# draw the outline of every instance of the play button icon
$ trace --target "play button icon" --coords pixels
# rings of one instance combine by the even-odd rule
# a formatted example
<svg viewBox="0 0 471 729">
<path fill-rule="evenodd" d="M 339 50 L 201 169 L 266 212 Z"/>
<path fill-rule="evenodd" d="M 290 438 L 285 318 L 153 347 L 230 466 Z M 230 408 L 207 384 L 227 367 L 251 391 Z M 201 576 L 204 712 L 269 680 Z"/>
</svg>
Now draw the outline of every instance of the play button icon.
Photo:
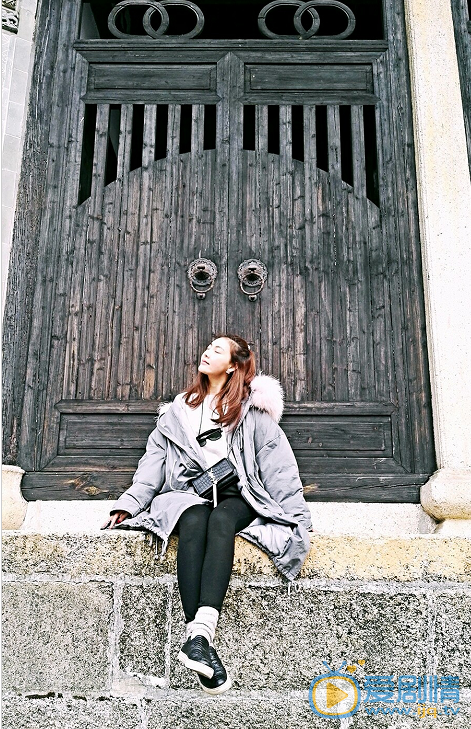
<svg viewBox="0 0 471 729">
<path fill-rule="evenodd" d="M 340 673 L 331 672 L 318 677 L 313 680 L 309 689 L 309 701 L 311 708 L 315 714 L 322 717 L 341 718 L 355 714 L 359 706 L 361 698 L 361 693 L 359 685 L 352 676 Z"/>
<path fill-rule="evenodd" d="M 349 694 L 331 682 L 328 682 L 326 688 L 326 706 L 328 710 L 340 702 L 345 698 L 347 698 Z"/>
</svg>

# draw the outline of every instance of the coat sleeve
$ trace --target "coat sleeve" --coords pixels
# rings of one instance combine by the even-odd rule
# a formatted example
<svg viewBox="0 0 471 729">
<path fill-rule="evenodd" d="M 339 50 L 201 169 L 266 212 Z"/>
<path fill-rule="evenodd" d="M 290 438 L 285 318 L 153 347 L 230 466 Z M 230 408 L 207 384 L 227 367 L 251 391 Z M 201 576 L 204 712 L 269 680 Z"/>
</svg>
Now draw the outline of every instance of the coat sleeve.
<svg viewBox="0 0 471 729">
<path fill-rule="evenodd" d="M 120 510 L 129 512 L 133 517 L 147 508 L 162 487 L 165 481 L 166 447 L 167 440 L 156 427 L 148 437 L 146 451 L 139 461 L 137 469 L 134 474 L 132 484 L 118 499 L 113 505 L 110 514 Z"/>
<path fill-rule="evenodd" d="M 261 481 L 272 498 L 281 506 L 285 513 L 295 518 L 308 530 L 312 530 L 312 522 L 309 508 L 303 496 L 303 488 L 296 459 L 285 433 L 280 426 L 276 426 L 271 439 L 262 446 L 255 456 L 259 471 Z"/>
</svg>

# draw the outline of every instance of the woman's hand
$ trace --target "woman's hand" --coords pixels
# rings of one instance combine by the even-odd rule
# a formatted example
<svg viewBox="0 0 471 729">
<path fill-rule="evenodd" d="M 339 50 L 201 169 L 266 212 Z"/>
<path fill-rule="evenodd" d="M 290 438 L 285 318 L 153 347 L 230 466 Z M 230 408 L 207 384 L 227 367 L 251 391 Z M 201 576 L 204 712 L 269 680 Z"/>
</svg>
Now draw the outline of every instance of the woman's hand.
<svg viewBox="0 0 471 729">
<path fill-rule="evenodd" d="M 117 511 L 111 515 L 110 519 L 101 527 L 101 529 L 112 528 L 117 524 L 121 523 L 124 519 L 131 516 L 130 512 L 124 511 Z"/>
</svg>

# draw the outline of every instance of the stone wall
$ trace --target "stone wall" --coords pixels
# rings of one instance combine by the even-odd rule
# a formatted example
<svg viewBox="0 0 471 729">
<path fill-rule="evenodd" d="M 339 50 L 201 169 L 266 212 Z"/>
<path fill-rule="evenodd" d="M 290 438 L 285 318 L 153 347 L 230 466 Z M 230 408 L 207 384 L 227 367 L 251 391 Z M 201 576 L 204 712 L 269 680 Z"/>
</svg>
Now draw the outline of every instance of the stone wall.
<svg viewBox="0 0 471 729">
<path fill-rule="evenodd" d="M 349 664 L 365 658 L 355 677 L 361 682 L 364 674 L 460 675 L 461 699 L 457 716 L 421 719 L 420 727 L 468 727 L 471 722 L 471 592 L 469 584 L 471 541 L 432 534 L 405 538 L 312 537 L 312 550 L 291 593 L 265 554 L 237 536 L 234 571 L 218 625 L 215 646 L 233 678 L 233 688 L 219 698 L 202 693 L 194 674 L 179 663 L 176 656 L 183 641 L 184 626 L 176 576 L 176 537 L 172 537 L 165 561 L 155 560 L 154 553 L 143 532 L 104 532 L 96 534 L 43 534 L 14 531 L 4 533 L 3 558 L 4 729 L 65 727 L 75 729 L 119 727 L 133 729 L 228 727 L 244 729 L 326 727 L 326 719 L 315 717 L 308 704 L 308 688 L 315 675 L 325 673 L 324 659 L 335 669 L 346 659 Z M 368 717 L 363 707 L 349 720 L 331 720 L 330 727 L 415 726 L 416 716 L 395 720 L 387 716 Z"/>
</svg>

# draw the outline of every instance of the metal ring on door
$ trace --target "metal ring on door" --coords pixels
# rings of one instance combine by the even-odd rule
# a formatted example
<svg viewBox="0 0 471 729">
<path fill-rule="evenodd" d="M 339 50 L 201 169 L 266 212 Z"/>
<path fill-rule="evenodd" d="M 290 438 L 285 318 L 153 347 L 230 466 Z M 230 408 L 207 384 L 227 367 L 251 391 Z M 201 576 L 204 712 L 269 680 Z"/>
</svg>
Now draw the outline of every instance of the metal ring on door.
<svg viewBox="0 0 471 729">
<path fill-rule="evenodd" d="M 247 259 L 240 264 L 237 272 L 242 292 L 247 295 L 250 301 L 257 301 L 257 296 L 262 290 L 266 281 L 268 272 L 264 263 L 257 259 Z M 245 287 L 252 290 L 245 290 Z"/>
<path fill-rule="evenodd" d="M 200 258 L 193 261 L 188 268 L 187 273 L 190 283 L 191 288 L 196 292 L 199 299 L 204 299 L 207 292 L 213 288 L 215 280 L 217 276 L 218 270 L 215 264 L 210 259 Z"/>
</svg>

